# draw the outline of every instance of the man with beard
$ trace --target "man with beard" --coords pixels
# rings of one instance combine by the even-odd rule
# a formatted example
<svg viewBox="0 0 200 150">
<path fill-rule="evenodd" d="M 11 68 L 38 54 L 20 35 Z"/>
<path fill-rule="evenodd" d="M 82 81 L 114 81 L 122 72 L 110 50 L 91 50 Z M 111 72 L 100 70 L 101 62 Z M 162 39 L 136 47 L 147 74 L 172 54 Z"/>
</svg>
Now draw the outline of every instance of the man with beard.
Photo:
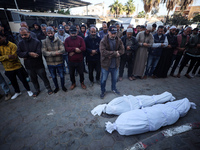
<svg viewBox="0 0 200 150">
<path fill-rule="evenodd" d="M 99 33 L 100 38 L 103 39 L 105 35 L 109 34 L 108 33 L 107 29 L 108 31 L 107 24 L 105 23 L 103 23 L 102 27 L 103 31 L 102 29 Z"/>
<path fill-rule="evenodd" d="M 111 89 L 113 92 L 114 93 L 120 95 L 120 92 L 117 90 L 116 85 L 118 74 L 120 63 L 120 57 L 123 53 L 124 55 L 124 46 L 122 40 L 118 37 L 117 36 L 117 30 L 116 26 L 110 26 L 109 29 L 108 35 L 107 35 L 101 40 L 100 44 L 101 62 L 101 91 L 100 98 L 104 98 L 106 91 L 105 86 L 106 88 L 106 83 L 109 73 L 111 73 Z"/>
<path fill-rule="evenodd" d="M 15 99 L 22 94 L 20 91 L 16 76 L 17 77 L 18 75 L 18 77 L 23 84 L 25 88 L 26 89 L 29 96 L 32 96 L 33 94 L 30 90 L 30 88 L 25 76 L 26 76 L 22 66 L 19 59 L 17 55 L 17 46 L 13 43 L 6 40 L 6 36 L 4 34 L 0 33 L 0 61 L 3 65 L 5 70 L 5 74 L 11 82 L 12 85 L 15 91 L 15 93 L 11 98 L 11 99 Z"/>
<path fill-rule="evenodd" d="M 189 35 L 191 31 L 191 27 L 187 27 L 187 29 L 185 29 L 183 33 L 178 35 L 177 38 L 177 40 L 178 44 L 176 49 L 174 50 L 172 58 L 172 62 L 173 66 L 171 71 L 170 76 L 177 77 L 174 74 L 175 71 L 182 57 L 184 52 L 185 52 L 186 47 L 189 41 L 190 37 Z M 174 65 L 173 63 L 174 61 Z"/>
<path fill-rule="evenodd" d="M 46 29 L 47 25 L 45 24 L 41 24 L 41 31 L 42 31 L 38 36 L 38 40 L 40 41 L 46 39 L 47 33 L 46 34 Z"/>
<path fill-rule="evenodd" d="M 149 48 L 149 52 L 148 57 L 146 68 L 144 79 L 146 79 L 149 75 L 149 77 L 152 76 L 153 73 L 157 65 L 159 60 L 162 53 L 163 48 L 166 47 L 167 47 L 168 43 L 167 37 L 164 34 L 164 26 L 159 26 L 156 34 L 152 35 L 154 36 L 154 42 L 151 48 Z"/>
<path fill-rule="evenodd" d="M 28 73 L 31 78 L 31 82 L 33 83 L 35 90 L 34 94 L 33 92 L 33 97 L 37 97 L 40 92 L 40 87 L 38 81 L 38 76 L 42 79 L 45 86 L 48 91 L 48 93 L 49 95 L 53 93 L 48 79 L 47 78 L 46 73 L 43 62 L 42 55 L 41 46 L 41 42 L 38 40 L 31 37 L 28 29 L 24 27 L 21 27 L 19 31 L 23 40 L 19 42 L 18 46 L 17 53 L 19 57 L 24 58 L 24 63 Z"/>
<path fill-rule="evenodd" d="M 55 37 L 58 37 L 62 42 L 64 45 L 65 39 L 69 37 L 69 34 L 65 33 L 64 30 L 64 26 L 60 25 L 59 24 L 58 31 L 59 32 L 55 33 Z M 64 73 L 67 74 L 66 68 L 65 65 L 65 60 L 68 65 L 68 58 L 67 53 L 66 51 L 63 55 L 63 65 Z"/>
<path fill-rule="evenodd" d="M 84 89 L 86 89 L 86 87 L 84 83 L 84 72 L 83 74 L 84 68 L 83 57 L 83 53 L 85 50 L 85 43 L 83 39 L 79 36 L 77 36 L 78 32 L 76 27 L 75 26 L 71 26 L 70 29 L 70 37 L 68 37 L 65 41 L 65 49 L 68 53 L 68 60 L 70 75 L 70 79 L 72 83 L 71 87 L 69 88 L 72 90 L 76 87 L 75 74 L 75 69 L 79 73 L 81 86 Z"/>
<path fill-rule="evenodd" d="M 95 27 L 91 27 L 89 32 L 90 32 L 89 36 L 85 38 L 86 50 L 86 58 L 88 63 L 89 75 L 90 82 L 90 86 L 93 86 L 94 82 L 93 71 L 96 70 L 96 80 L 99 85 L 100 83 L 100 73 L 101 69 L 100 60 L 100 55 L 99 46 L 101 39 L 96 34 L 96 29 Z"/>
<path fill-rule="evenodd" d="M 20 25 L 21 27 L 25 27 L 25 28 L 29 29 L 29 28 L 26 22 L 21 22 Z M 35 33 L 31 31 L 30 30 L 30 34 L 32 38 L 36 38 L 37 40 L 37 37 Z M 20 34 L 18 36 L 18 43 L 22 40 L 23 40 Z"/>
<path fill-rule="evenodd" d="M 70 34 L 69 31 L 70 27 L 67 23 L 64 27 L 65 29 L 65 33 Z"/>
<path fill-rule="evenodd" d="M 176 28 L 177 27 L 173 26 L 169 28 L 171 29 L 170 30 L 169 33 L 166 34 L 168 41 L 168 45 L 167 47 L 163 49 L 162 53 L 156 68 L 153 74 L 154 74 L 153 78 L 166 78 L 167 76 L 168 71 L 171 65 L 171 62 L 174 49 L 176 48 L 178 44 L 176 36 L 174 35 L 176 30 Z"/>
<path fill-rule="evenodd" d="M 200 33 L 196 36 L 194 36 L 190 38 L 188 47 L 183 58 L 181 62 L 181 67 L 180 65 L 179 71 L 177 75 L 178 78 L 180 78 L 181 73 L 183 69 L 190 60 L 190 64 L 185 75 L 185 77 L 189 78 L 190 80 L 191 78 L 191 76 L 189 74 L 190 72 L 193 68 L 196 62 L 197 64 L 200 57 Z"/>
<path fill-rule="evenodd" d="M 53 80 L 55 86 L 54 93 L 56 93 L 60 90 L 59 89 L 57 78 L 57 73 L 58 73 L 60 78 L 62 89 L 65 93 L 67 90 L 65 86 L 64 72 L 63 65 L 63 56 L 62 56 L 65 51 L 64 48 L 62 41 L 57 37 L 54 37 L 54 29 L 51 27 L 47 27 L 46 29 L 47 35 L 46 39 L 42 41 L 42 52 L 46 60 L 49 71 Z"/>
<path fill-rule="evenodd" d="M 134 80 L 136 78 L 132 77 L 133 66 L 134 62 L 135 54 L 137 50 L 139 45 L 135 37 L 131 35 L 133 34 L 133 28 L 128 28 L 125 37 L 124 35 L 121 39 L 124 45 L 125 51 L 126 52 L 122 55 L 121 56 L 119 72 L 119 81 L 122 81 L 123 77 L 124 67 L 127 62 L 128 64 L 128 74 L 127 74 L 130 81 Z"/>
<path fill-rule="evenodd" d="M 117 35 L 120 39 L 123 35 L 121 31 L 120 32 L 120 27 L 119 23 L 115 23 L 115 25 L 117 28 Z"/>
<path fill-rule="evenodd" d="M 151 47 L 154 42 L 154 39 L 152 34 L 150 33 L 152 29 L 152 26 L 149 24 L 148 24 L 145 31 L 138 32 L 140 33 L 138 34 L 137 34 L 136 38 L 139 44 L 139 47 L 136 53 L 135 61 L 133 69 L 133 75 L 140 78 L 141 79 L 142 79 L 144 72 L 145 66 L 147 61 L 148 53 L 148 48 Z"/>
</svg>

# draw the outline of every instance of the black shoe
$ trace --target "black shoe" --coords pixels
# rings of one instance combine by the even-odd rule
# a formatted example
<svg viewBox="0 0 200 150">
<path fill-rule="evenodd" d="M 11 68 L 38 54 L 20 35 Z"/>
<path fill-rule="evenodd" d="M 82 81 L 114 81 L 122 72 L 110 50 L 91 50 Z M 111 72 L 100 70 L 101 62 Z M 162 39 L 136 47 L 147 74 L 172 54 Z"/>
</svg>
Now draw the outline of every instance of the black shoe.
<svg viewBox="0 0 200 150">
<path fill-rule="evenodd" d="M 59 88 L 55 88 L 54 91 L 54 93 L 57 93 L 59 90 Z"/>
<path fill-rule="evenodd" d="M 62 87 L 62 90 L 65 92 L 67 92 L 67 88 L 66 87 Z"/>
<path fill-rule="evenodd" d="M 105 96 L 105 92 L 103 92 L 100 94 L 100 98 L 103 99 Z"/>
<path fill-rule="evenodd" d="M 117 90 L 112 90 L 114 94 L 121 95 L 119 91 L 116 89 Z"/>
</svg>

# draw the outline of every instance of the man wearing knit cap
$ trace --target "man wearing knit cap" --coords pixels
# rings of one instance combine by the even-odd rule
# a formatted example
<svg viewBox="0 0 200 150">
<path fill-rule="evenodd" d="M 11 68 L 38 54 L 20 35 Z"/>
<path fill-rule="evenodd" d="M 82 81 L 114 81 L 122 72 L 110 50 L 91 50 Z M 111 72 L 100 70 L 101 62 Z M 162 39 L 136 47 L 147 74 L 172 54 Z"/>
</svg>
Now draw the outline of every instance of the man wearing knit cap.
<svg viewBox="0 0 200 150">
<path fill-rule="evenodd" d="M 177 27 L 174 26 L 170 27 L 170 31 L 166 36 L 168 40 L 168 45 L 167 47 L 163 49 L 160 59 L 155 70 L 153 74 L 154 74 L 154 78 L 158 77 L 159 78 L 166 78 L 167 76 L 168 71 L 171 65 L 172 56 L 174 51 L 174 50 L 177 46 L 178 45 L 176 35 L 175 37 L 176 28 Z"/>
<path fill-rule="evenodd" d="M 137 40 L 139 44 L 139 47 L 136 53 L 135 61 L 133 69 L 133 75 L 139 77 L 141 79 L 143 77 L 145 66 L 147 61 L 148 53 L 148 48 L 151 47 L 154 42 L 154 39 L 152 34 L 150 33 L 152 29 L 152 26 L 149 24 L 148 24 L 145 31 L 143 31 L 139 32 L 139 33 L 136 37 Z"/>
<path fill-rule="evenodd" d="M 132 77 L 132 75 L 133 67 L 135 54 L 139 46 L 139 45 L 135 37 L 133 35 L 132 37 L 133 30 L 132 28 L 128 28 L 126 32 L 126 35 L 121 38 L 122 41 L 124 45 L 125 51 L 126 52 L 122 55 L 121 56 L 119 72 L 119 81 L 121 81 L 123 76 L 124 68 L 125 64 L 128 63 L 128 74 L 127 74 L 130 81 L 134 80 L 136 78 Z"/>
<path fill-rule="evenodd" d="M 117 34 L 117 30 L 116 26 L 110 26 L 109 29 L 108 35 L 107 35 L 101 40 L 100 45 L 101 63 L 101 93 L 100 98 L 104 98 L 106 90 L 105 87 L 106 87 L 106 83 L 109 73 L 111 73 L 111 80 L 112 84 L 111 85 L 111 89 L 113 92 L 114 93 L 120 95 L 120 92 L 117 90 L 116 85 L 117 81 L 118 73 L 120 62 L 120 57 L 123 53 L 124 55 L 124 47 L 122 41 L 116 34 Z"/>
<path fill-rule="evenodd" d="M 49 27 L 46 28 L 47 35 L 46 39 L 42 41 L 42 52 L 46 60 L 49 71 L 53 80 L 55 86 L 54 93 L 56 93 L 59 91 L 59 87 L 57 79 L 57 73 L 59 74 L 62 88 L 62 89 L 65 93 L 67 90 L 65 86 L 64 72 L 63 65 L 63 56 L 62 56 L 64 52 L 65 52 L 63 43 L 62 42 L 58 37 L 54 37 L 54 35 L 55 33 L 53 28 L 49 26 Z"/>
</svg>

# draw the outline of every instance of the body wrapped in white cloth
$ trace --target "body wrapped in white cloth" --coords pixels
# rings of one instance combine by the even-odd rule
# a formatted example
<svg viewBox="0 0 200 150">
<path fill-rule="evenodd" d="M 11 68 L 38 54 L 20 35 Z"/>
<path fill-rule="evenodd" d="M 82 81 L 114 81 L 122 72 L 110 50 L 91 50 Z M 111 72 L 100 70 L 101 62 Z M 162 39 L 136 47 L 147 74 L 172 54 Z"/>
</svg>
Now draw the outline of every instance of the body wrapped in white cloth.
<svg viewBox="0 0 200 150">
<path fill-rule="evenodd" d="M 101 116 L 102 112 L 109 114 L 119 115 L 125 112 L 136 109 L 141 109 L 139 108 L 151 106 L 156 104 L 160 104 L 164 103 L 168 101 L 173 101 L 175 98 L 172 94 L 168 92 L 165 92 L 159 95 L 147 96 L 149 95 L 141 95 L 135 96 L 131 95 L 118 97 L 114 99 L 107 104 L 104 104 L 96 106 L 91 112 L 94 116 L 97 115 Z"/>
<path fill-rule="evenodd" d="M 196 105 L 188 100 L 189 99 L 185 98 L 184 99 L 166 103 L 167 104 L 158 104 L 151 107 L 147 107 L 145 108 L 133 110 L 124 113 L 119 116 L 118 117 L 114 123 L 108 122 L 106 122 L 106 131 L 110 133 L 111 133 L 115 130 L 117 130 L 120 135 L 131 135 L 138 134 L 150 131 L 154 131 L 157 130 L 163 126 L 171 125 L 175 123 L 179 118 L 185 116 L 191 107 L 196 110 Z"/>
</svg>

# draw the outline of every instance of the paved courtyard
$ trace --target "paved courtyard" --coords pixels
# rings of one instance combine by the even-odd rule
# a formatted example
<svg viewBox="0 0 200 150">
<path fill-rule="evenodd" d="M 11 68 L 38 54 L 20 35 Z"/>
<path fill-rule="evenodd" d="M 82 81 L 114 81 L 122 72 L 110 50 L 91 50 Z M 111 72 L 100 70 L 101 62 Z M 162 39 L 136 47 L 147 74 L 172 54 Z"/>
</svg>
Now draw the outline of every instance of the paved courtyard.
<svg viewBox="0 0 200 150">
<path fill-rule="evenodd" d="M 162 130 L 187 123 L 200 121 L 200 91 L 200 77 L 189 79 L 183 76 L 180 79 L 178 78 L 169 77 L 165 79 L 153 79 L 149 78 L 145 80 L 140 80 L 130 81 L 126 78 L 122 81 L 117 83 L 117 86 L 122 95 L 147 95 L 160 94 L 166 91 L 171 92 L 178 100 L 186 97 L 191 101 L 197 103 L 197 109 L 193 110 L 191 109 L 185 117 L 181 118 L 173 125 L 164 127 L 157 131 L 137 135 L 127 136 L 121 136 L 116 131 L 110 134 L 105 131 L 105 122 L 109 121 L 114 122 L 118 116 L 111 116 L 103 114 L 102 116 L 94 116 L 89 112 L 97 105 L 109 102 L 117 96 L 110 91 L 110 75 L 107 84 L 107 93 L 104 99 L 100 99 L 100 86 L 95 83 L 93 87 L 89 87 L 89 83 L 88 74 L 85 74 L 85 83 L 88 89 L 84 90 L 80 88 L 79 77 L 76 77 L 77 82 L 77 87 L 72 91 L 68 90 L 66 93 L 61 90 L 57 93 L 52 95 L 48 95 L 41 81 L 41 93 L 37 98 L 29 97 L 21 83 L 19 84 L 23 94 L 15 100 L 4 101 L 4 97 L 0 101 L 0 150 L 74 150 L 78 149 L 83 150 L 98 150 L 102 149 L 115 150 L 122 150 L 127 148 L 141 140 L 153 135 Z M 175 142 L 172 148 L 166 142 L 175 141 L 171 138 L 164 142 L 165 144 L 154 145 L 152 149 L 176 149 Z M 69 74 L 66 74 L 66 86 L 69 90 L 70 85 Z M 192 147 L 192 149 L 198 149 L 200 141 L 197 140 L 197 144 Z M 49 78 L 49 79 L 53 88 L 53 80 Z M 14 93 L 12 86 L 10 86 L 12 93 Z M 3 72 L 2 65 L 0 67 L 1 72 Z M 31 90 L 33 87 L 30 81 Z M 190 148 L 187 144 L 185 148 Z M 200 135 L 197 134 L 196 137 L 200 137 Z M 191 137 L 190 132 L 188 133 Z M 7 78 L 4 76 L 7 81 Z M 184 75 L 185 70 L 183 72 Z"/>
</svg>

